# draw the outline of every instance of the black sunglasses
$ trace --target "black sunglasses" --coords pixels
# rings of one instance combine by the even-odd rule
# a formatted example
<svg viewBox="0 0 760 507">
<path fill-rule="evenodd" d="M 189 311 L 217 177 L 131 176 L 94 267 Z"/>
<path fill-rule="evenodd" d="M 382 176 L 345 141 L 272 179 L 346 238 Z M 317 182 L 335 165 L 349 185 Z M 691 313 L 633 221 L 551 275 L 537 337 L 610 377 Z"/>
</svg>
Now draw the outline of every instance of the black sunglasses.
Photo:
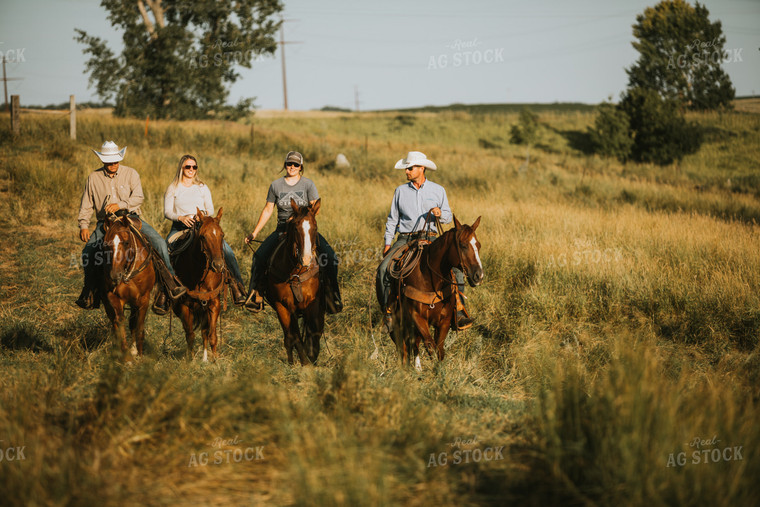
<svg viewBox="0 0 760 507">
<path fill-rule="evenodd" d="M 301 165 L 301 164 L 293 162 L 286 162 L 286 167 L 292 166 L 296 167 L 300 167 Z"/>
<path fill-rule="evenodd" d="M 186 165 L 182 167 L 185 169 L 192 169 L 197 170 L 198 166 L 196 165 Z"/>
</svg>

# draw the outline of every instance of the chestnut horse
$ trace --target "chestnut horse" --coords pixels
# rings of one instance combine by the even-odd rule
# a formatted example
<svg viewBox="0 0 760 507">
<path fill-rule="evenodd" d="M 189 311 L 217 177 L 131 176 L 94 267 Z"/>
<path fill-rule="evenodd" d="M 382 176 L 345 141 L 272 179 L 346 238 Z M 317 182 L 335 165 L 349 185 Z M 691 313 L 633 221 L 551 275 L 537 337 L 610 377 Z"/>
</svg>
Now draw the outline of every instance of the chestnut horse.
<svg viewBox="0 0 760 507">
<path fill-rule="evenodd" d="M 264 280 L 264 296 L 268 304 L 274 308 L 277 313 L 284 335 L 284 341 L 289 363 L 294 364 L 293 350 L 295 347 L 302 365 L 316 362 L 319 354 L 321 337 L 323 333 L 325 308 L 319 274 L 319 265 L 316 254 L 317 242 L 317 225 L 315 217 L 319 211 L 321 198 L 309 206 L 299 206 L 291 199 L 293 214 L 287 223 L 284 242 L 279 245 L 273 254 L 269 269 Z M 302 338 L 298 322 L 299 318 L 303 318 L 305 342 Z"/>
<path fill-rule="evenodd" d="M 173 312 L 181 319 L 186 336 L 188 360 L 192 358 L 196 328 L 200 327 L 203 339 L 203 361 L 208 362 L 208 348 L 210 344 L 213 361 L 217 358 L 217 323 L 224 295 L 225 281 L 227 271 L 222 247 L 224 234 L 219 224 L 224 208 L 219 209 L 216 217 L 206 216 L 196 207 L 194 235 L 191 245 L 172 260 L 178 278 L 189 290 L 183 297 L 173 303 Z"/>
<path fill-rule="evenodd" d="M 152 263 L 153 251 L 146 238 L 139 232 L 143 224 L 137 215 L 129 215 L 118 217 L 110 214 L 104 222 L 105 235 L 103 240 L 105 259 L 103 277 L 100 284 L 104 295 L 103 299 L 106 312 L 112 324 L 113 331 L 120 345 L 125 360 L 131 361 L 132 357 L 128 351 L 124 327 L 125 305 L 129 304 L 131 308 L 129 322 L 133 352 L 136 345 L 136 354 L 142 357 L 144 341 L 144 322 L 150 302 L 150 296 L 157 277 Z"/>
<path fill-rule="evenodd" d="M 471 226 L 461 223 L 454 217 L 455 227 L 448 230 L 424 248 L 414 269 L 400 281 L 394 280 L 394 287 L 401 287 L 399 299 L 400 308 L 396 308 L 393 330 L 391 336 L 400 354 L 402 363 L 409 364 L 410 352 L 414 355 L 416 369 L 420 369 L 419 344 L 423 340 L 432 357 L 436 353 L 440 362 L 444 359 L 444 343 L 456 311 L 457 288 L 451 277 L 451 269 L 455 267 L 461 269 L 465 275 L 470 286 L 475 287 L 481 283 L 484 275 L 479 253 L 481 246 L 475 234 L 480 221 L 480 216 Z M 435 331 L 435 335 L 431 336 L 430 328 L 431 324 Z"/>
</svg>

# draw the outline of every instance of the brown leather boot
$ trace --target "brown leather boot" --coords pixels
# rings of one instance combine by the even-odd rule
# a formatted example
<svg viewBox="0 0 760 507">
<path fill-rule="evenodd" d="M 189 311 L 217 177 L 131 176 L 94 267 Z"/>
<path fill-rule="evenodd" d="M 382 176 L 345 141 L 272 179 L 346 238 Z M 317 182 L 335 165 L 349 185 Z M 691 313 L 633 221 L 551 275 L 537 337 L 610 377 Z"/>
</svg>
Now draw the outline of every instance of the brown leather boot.
<svg viewBox="0 0 760 507">
<path fill-rule="evenodd" d="M 342 311 L 343 305 L 337 282 L 329 280 L 329 276 L 325 276 L 324 282 L 325 284 L 324 292 L 326 311 L 329 314 L 336 314 Z"/>
<path fill-rule="evenodd" d="M 152 311 L 156 314 L 162 316 L 167 314 L 169 309 L 169 302 L 168 298 L 163 290 L 160 290 L 157 294 L 152 307 Z"/>
<path fill-rule="evenodd" d="M 469 314 L 466 308 L 464 300 L 464 295 L 458 291 L 456 301 L 456 312 L 454 316 L 452 325 L 454 326 L 456 330 L 464 330 L 469 328 L 473 325 L 474 319 Z"/>
<path fill-rule="evenodd" d="M 246 301 L 246 295 L 245 290 L 243 284 L 239 281 L 234 279 L 230 279 L 229 282 L 230 291 L 233 299 L 233 304 L 239 306 L 243 305 Z"/>
<path fill-rule="evenodd" d="M 76 301 L 75 304 L 81 308 L 87 310 L 95 309 L 99 308 L 100 304 L 100 299 L 97 293 L 97 291 L 92 288 L 85 285 L 79 297 Z"/>
</svg>

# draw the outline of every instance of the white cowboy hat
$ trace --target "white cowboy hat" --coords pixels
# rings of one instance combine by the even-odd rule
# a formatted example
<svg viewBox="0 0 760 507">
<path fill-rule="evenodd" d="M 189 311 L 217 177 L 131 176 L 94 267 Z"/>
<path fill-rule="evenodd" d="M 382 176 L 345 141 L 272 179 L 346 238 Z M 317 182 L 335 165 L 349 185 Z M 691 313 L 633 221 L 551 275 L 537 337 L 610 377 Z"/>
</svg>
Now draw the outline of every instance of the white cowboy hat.
<svg viewBox="0 0 760 507">
<path fill-rule="evenodd" d="M 398 161 L 395 166 L 395 169 L 404 169 L 416 165 L 428 168 L 432 170 L 438 169 L 435 163 L 427 158 L 425 154 L 417 151 L 410 151 L 405 158 Z"/>
<path fill-rule="evenodd" d="M 103 163 L 109 163 L 118 162 L 123 160 L 126 150 L 126 146 L 120 150 L 116 144 L 112 141 L 107 141 L 102 145 L 101 152 L 99 152 L 93 149 L 92 151 L 96 154 Z"/>
</svg>

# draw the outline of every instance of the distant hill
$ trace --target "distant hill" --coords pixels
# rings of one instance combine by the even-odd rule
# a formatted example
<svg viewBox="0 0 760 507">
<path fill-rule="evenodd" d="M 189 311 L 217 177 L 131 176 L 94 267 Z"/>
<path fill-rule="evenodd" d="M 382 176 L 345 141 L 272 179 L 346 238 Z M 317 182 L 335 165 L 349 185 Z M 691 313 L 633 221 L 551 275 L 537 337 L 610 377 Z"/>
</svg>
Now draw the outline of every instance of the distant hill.
<svg viewBox="0 0 760 507">
<path fill-rule="evenodd" d="M 476 114 L 493 113 L 511 113 L 518 112 L 527 108 L 535 112 L 585 112 L 592 111 L 596 108 L 596 104 L 574 103 L 562 103 L 556 102 L 554 103 L 525 103 L 503 104 L 453 104 L 446 106 L 427 106 L 416 108 L 381 110 L 386 112 L 390 111 L 409 112 L 430 112 L 453 111 L 465 111 Z"/>
</svg>

